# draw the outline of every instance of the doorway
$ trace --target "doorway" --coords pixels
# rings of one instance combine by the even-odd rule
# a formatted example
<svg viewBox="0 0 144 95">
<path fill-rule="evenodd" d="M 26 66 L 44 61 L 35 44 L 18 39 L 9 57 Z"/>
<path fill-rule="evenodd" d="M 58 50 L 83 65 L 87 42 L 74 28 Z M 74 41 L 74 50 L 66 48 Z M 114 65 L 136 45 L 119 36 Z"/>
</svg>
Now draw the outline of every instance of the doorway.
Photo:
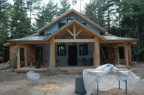
<svg viewBox="0 0 144 95">
<path fill-rule="evenodd" d="M 70 45 L 72 46 L 68 46 L 68 62 L 69 66 L 76 66 L 77 64 L 77 46 L 75 45 Z"/>
</svg>

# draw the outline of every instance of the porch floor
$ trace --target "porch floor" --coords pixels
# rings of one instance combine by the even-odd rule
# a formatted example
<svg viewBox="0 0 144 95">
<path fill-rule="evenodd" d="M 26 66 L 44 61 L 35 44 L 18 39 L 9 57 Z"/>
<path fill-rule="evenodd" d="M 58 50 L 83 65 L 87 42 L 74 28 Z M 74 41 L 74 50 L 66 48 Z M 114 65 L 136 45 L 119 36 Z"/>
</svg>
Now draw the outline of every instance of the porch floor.
<svg viewBox="0 0 144 95">
<path fill-rule="evenodd" d="M 15 70 L 17 71 L 15 72 L 21 73 L 31 71 L 42 72 L 46 72 L 47 70 L 48 69 L 44 67 L 40 68 L 30 67 L 23 67 Z"/>
<path fill-rule="evenodd" d="M 62 73 L 80 73 L 85 69 L 91 69 L 95 67 L 91 66 L 84 66 L 78 67 L 74 66 L 71 66 L 67 67 L 56 67 L 52 69 L 55 69 Z M 42 72 L 47 72 L 48 70 L 48 68 L 44 67 L 39 68 L 31 67 L 21 67 L 23 68 L 16 69 L 16 72 L 20 73 L 25 72 L 31 71 Z"/>
</svg>

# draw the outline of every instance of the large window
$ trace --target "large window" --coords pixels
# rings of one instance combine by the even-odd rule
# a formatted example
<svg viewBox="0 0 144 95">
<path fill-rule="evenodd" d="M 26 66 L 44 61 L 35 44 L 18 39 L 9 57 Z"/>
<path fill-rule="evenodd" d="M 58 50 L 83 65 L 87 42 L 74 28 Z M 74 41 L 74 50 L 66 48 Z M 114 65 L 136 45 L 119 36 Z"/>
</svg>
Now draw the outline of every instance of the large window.
<svg viewBox="0 0 144 95">
<path fill-rule="evenodd" d="M 65 56 L 66 54 L 66 45 L 57 45 L 57 55 L 60 56 Z"/>
<path fill-rule="evenodd" d="M 81 44 L 79 49 L 80 51 L 80 55 L 88 55 L 88 45 L 86 44 L 82 45 Z"/>
</svg>

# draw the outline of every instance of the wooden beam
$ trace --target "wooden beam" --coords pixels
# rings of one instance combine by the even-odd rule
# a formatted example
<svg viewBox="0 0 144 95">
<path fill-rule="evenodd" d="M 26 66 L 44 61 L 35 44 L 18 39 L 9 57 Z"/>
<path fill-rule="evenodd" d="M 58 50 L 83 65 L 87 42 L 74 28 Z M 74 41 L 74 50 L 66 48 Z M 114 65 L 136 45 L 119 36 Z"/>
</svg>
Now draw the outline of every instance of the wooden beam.
<svg viewBox="0 0 144 95">
<path fill-rule="evenodd" d="M 99 47 L 100 49 L 99 44 L 99 40 L 95 39 L 95 41 L 93 47 L 93 66 L 99 66 L 100 64 L 100 51 Z"/>
<path fill-rule="evenodd" d="M 117 55 L 116 53 L 117 57 L 117 63 L 119 66 L 120 61 L 119 50 L 118 46 L 116 46 Z"/>
<path fill-rule="evenodd" d="M 128 50 L 129 58 L 129 62 L 131 65 L 132 60 L 131 56 L 132 58 L 131 53 L 131 45 L 128 45 Z"/>
<path fill-rule="evenodd" d="M 43 55 L 44 53 L 43 60 L 44 65 L 46 65 L 46 45 L 44 45 L 44 48 Z"/>
<path fill-rule="evenodd" d="M 52 38 L 50 44 L 50 59 L 49 66 L 51 67 L 55 67 L 55 47 L 54 38 Z"/>
<path fill-rule="evenodd" d="M 13 43 L 20 44 L 20 45 L 33 44 L 49 44 L 51 42 L 47 41 L 13 41 Z"/>
<path fill-rule="evenodd" d="M 20 46 L 18 44 L 18 46 L 17 50 L 18 48 L 17 53 L 17 69 L 21 68 L 20 67 Z"/>
<path fill-rule="evenodd" d="M 77 36 L 81 33 L 82 29 L 77 32 L 79 33 L 76 33 L 76 37 Z"/>
<path fill-rule="evenodd" d="M 24 48 L 24 57 L 25 63 L 25 67 L 27 67 L 28 61 L 28 48 L 27 44 Z"/>
<path fill-rule="evenodd" d="M 74 37 L 73 33 L 68 29 L 66 29 L 70 34 L 71 35 Z"/>
<path fill-rule="evenodd" d="M 77 26 L 73 25 L 73 31 L 74 39 L 76 39 L 76 27 Z"/>
<path fill-rule="evenodd" d="M 54 39 L 54 42 L 57 43 L 68 43 L 75 42 L 73 43 L 86 42 L 95 42 L 95 40 L 93 39 Z"/>
<path fill-rule="evenodd" d="M 126 43 L 124 48 L 125 50 L 124 49 L 125 55 L 125 59 L 126 65 L 128 68 L 129 64 L 128 58 L 129 60 L 128 53 L 128 44 Z"/>
</svg>

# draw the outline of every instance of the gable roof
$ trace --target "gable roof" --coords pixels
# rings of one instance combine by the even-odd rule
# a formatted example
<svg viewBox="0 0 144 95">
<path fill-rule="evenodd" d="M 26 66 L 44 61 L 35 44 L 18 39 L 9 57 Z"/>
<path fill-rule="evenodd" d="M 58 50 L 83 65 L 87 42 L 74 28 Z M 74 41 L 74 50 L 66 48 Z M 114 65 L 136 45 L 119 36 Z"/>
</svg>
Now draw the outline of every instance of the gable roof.
<svg viewBox="0 0 144 95">
<path fill-rule="evenodd" d="M 62 35 L 66 33 L 67 32 L 69 32 L 65 29 L 68 29 L 70 27 L 74 26 L 74 25 L 81 28 L 82 30 L 86 30 L 84 31 L 82 31 L 79 35 L 83 36 L 84 38 L 84 36 L 92 38 L 95 37 L 97 37 L 102 40 L 105 40 L 105 38 L 104 38 L 100 35 L 92 31 L 88 28 L 82 24 L 75 20 L 72 21 L 65 25 L 55 32 L 45 38 L 44 40 L 48 40 L 51 39 L 51 38 L 56 36 L 60 34 L 61 35 L 62 33 Z M 81 31 L 80 29 L 79 31 Z M 63 32 L 63 30 L 64 30 L 64 31 Z"/>
<path fill-rule="evenodd" d="M 48 24 L 44 26 L 38 30 L 36 31 L 39 33 L 40 33 L 49 27 L 57 22 L 61 19 L 69 15 L 73 14 L 78 16 L 84 19 L 90 23 L 98 28 L 98 30 L 99 30 L 104 33 L 108 31 L 96 23 L 91 20 L 87 17 L 81 14 L 73 9 L 72 9 L 68 11 L 63 14 L 55 19 L 55 20 L 52 21 Z"/>
</svg>

